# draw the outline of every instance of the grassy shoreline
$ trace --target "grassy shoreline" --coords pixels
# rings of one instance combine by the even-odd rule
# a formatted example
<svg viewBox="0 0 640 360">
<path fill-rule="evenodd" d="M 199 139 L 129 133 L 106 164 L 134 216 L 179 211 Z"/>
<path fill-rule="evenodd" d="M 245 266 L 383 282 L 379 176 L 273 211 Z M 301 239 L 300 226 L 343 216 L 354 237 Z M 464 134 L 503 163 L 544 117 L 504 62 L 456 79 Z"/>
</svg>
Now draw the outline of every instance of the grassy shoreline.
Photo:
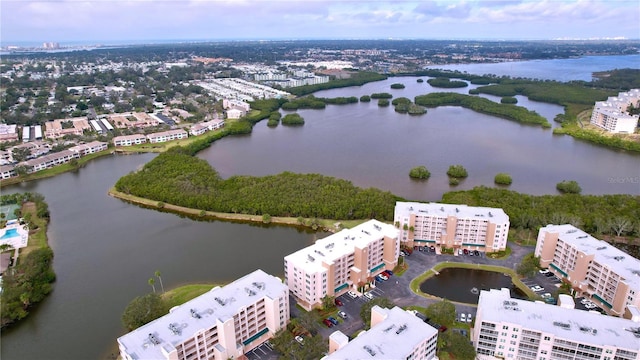
<svg viewBox="0 0 640 360">
<path fill-rule="evenodd" d="M 322 230 L 330 232 L 335 232 L 341 229 L 354 227 L 368 220 L 369 219 L 355 220 L 345 220 L 317 219 L 319 223 L 318 228 L 314 229 L 309 223 L 310 219 L 304 219 L 305 223 L 300 223 L 299 218 L 289 217 L 280 217 L 272 216 L 268 223 L 264 221 L 262 215 L 253 215 L 207 211 L 164 203 L 127 194 L 117 191 L 114 187 L 108 191 L 108 195 L 121 200 L 148 208 L 160 210 L 205 220 L 222 220 L 257 223 L 264 224 L 274 224 L 299 227 L 304 227 L 316 230 Z M 336 227 L 337 222 L 340 226 Z"/>
</svg>

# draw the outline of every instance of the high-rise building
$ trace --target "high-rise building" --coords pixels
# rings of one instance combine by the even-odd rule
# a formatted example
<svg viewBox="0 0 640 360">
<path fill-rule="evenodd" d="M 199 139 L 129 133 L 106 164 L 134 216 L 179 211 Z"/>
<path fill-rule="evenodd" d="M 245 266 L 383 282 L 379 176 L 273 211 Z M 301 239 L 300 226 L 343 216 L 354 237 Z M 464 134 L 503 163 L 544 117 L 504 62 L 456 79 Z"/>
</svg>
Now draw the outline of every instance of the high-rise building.
<svg viewBox="0 0 640 360">
<path fill-rule="evenodd" d="M 340 331 L 333 332 L 329 340 L 329 355 L 322 360 L 347 359 L 403 359 L 422 360 L 437 359 L 436 350 L 438 331 L 412 314 L 398 307 L 390 309 L 382 308 L 376 305 L 371 310 L 371 328 L 349 341 L 348 337 Z"/>
<path fill-rule="evenodd" d="M 501 208 L 471 207 L 464 205 L 433 203 L 403 202 L 397 202 L 395 207 L 394 222 L 401 232 L 400 237 L 402 243 L 410 247 L 417 246 L 432 246 L 444 248 L 476 250 L 489 253 L 506 250 L 509 227 L 509 218 Z"/>
<path fill-rule="evenodd" d="M 616 97 L 610 97 L 605 101 L 596 102 L 591 116 L 590 123 L 609 132 L 616 133 L 633 133 L 638 126 L 639 116 L 629 114 L 628 109 L 630 105 L 636 108 L 640 107 L 640 89 L 633 89 L 627 92 L 622 92 Z"/>
<path fill-rule="evenodd" d="M 314 244 L 289 255 L 284 258 L 284 264 L 285 282 L 300 306 L 308 310 L 322 305 L 322 299 L 326 296 L 338 296 L 350 289 L 356 290 L 367 283 L 374 283 L 374 277 L 386 269 L 391 270 L 396 267 L 399 254 L 398 230 L 394 226 L 375 220 L 370 220 L 351 229 L 346 229 L 319 240 Z"/>
<path fill-rule="evenodd" d="M 492 359 L 541 360 L 569 359 L 576 360 L 640 360 L 640 324 L 634 321 L 583 310 L 569 309 L 554 305 L 511 298 L 508 289 L 497 290 L 493 289 L 489 291 L 482 290 L 480 294 L 473 332 L 473 341 L 479 360 Z"/>
<path fill-rule="evenodd" d="M 288 289 L 278 278 L 267 274 L 261 270 L 257 270 L 223 287 L 216 287 L 208 292 L 179 306 L 172 308 L 168 314 L 149 323 L 117 339 L 122 359 L 128 360 L 141 359 L 172 360 L 214 359 L 221 360 L 239 357 L 270 338 L 280 329 L 285 327 L 290 317 Z"/>
<path fill-rule="evenodd" d="M 535 255 L 540 257 L 540 266 L 548 269 L 569 284 L 579 294 L 590 297 L 596 303 L 613 315 L 622 316 L 629 305 L 640 307 L 640 261 L 606 242 L 597 239 L 569 224 L 562 225 L 548 225 L 540 229 L 535 250 Z"/>
</svg>

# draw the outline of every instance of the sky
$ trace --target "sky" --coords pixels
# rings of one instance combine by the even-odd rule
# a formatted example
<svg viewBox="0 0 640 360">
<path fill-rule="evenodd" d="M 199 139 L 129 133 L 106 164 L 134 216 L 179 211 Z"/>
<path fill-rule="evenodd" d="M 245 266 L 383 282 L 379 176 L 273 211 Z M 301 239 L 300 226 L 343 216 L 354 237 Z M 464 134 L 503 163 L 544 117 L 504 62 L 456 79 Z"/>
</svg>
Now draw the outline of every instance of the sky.
<svg viewBox="0 0 640 360">
<path fill-rule="evenodd" d="M 148 42 L 163 40 L 224 40 L 235 39 L 258 40 L 293 39 L 469 39 L 526 40 L 612 38 L 640 39 L 640 0 L 445 0 L 439 1 L 325 0 L 92 0 L 0 0 L 0 45 L 5 46 L 20 42 L 57 42 L 61 44 L 77 42 L 97 43 Z"/>
</svg>

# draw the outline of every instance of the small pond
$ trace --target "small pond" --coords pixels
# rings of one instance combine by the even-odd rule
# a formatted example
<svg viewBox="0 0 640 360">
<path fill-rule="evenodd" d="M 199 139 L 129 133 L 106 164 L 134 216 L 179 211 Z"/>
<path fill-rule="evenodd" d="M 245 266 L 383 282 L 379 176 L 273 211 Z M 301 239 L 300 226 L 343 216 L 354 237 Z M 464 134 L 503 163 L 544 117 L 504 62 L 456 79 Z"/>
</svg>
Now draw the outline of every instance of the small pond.
<svg viewBox="0 0 640 360">
<path fill-rule="evenodd" d="M 511 277 L 502 273 L 474 269 L 456 268 L 447 268 L 440 271 L 439 275 L 434 276 L 424 281 L 419 287 L 422 292 L 452 301 L 473 304 L 477 304 L 479 296 L 480 290 L 484 290 L 506 288 L 510 289 L 512 297 L 517 298 L 526 299 L 526 296 L 511 282 Z"/>
</svg>

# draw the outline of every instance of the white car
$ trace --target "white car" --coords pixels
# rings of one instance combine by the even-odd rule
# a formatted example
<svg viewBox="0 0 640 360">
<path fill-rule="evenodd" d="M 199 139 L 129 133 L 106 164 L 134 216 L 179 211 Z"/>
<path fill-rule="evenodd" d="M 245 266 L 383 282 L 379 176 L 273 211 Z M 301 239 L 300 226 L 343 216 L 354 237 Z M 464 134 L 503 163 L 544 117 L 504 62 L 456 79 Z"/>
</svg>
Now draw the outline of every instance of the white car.
<svg viewBox="0 0 640 360">
<path fill-rule="evenodd" d="M 467 322 L 470 323 L 472 322 L 472 315 L 473 314 L 469 313 L 467 315 Z"/>
<path fill-rule="evenodd" d="M 549 272 L 549 270 L 547 269 L 543 269 L 539 270 L 540 275 L 541 274 L 545 274 Z"/>
<path fill-rule="evenodd" d="M 348 295 L 353 299 L 357 299 L 359 296 L 354 292 L 350 290 L 350 291 L 347 292 Z"/>
<path fill-rule="evenodd" d="M 550 298 L 552 296 L 551 293 L 545 293 L 540 296 L 545 299 L 547 298 Z"/>
<path fill-rule="evenodd" d="M 544 291 L 544 288 L 538 285 L 535 285 L 530 288 L 532 291 L 537 292 Z"/>
<path fill-rule="evenodd" d="M 365 297 L 370 300 L 371 300 L 375 297 L 369 292 L 365 292 L 367 293 L 364 293 L 364 297 Z"/>
<path fill-rule="evenodd" d="M 461 313 L 460 316 L 460 322 L 466 322 L 466 315 L 465 313 Z"/>
<path fill-rule="evenodd" d="M 338 313 L 338 317 L 339 316 L 344 319 L 347 319 L 347 314 L 343 311 L 339 311 Z"/>
<path fill-rule="evenodd" d="M 386 277 L 386 275 L 382 273 L 378 275 L 381 279 L 386 281 L 387 280 L 389 279 L 387 275 Z"/>
<path fill-rule="evenodd" d="M 304 341 L 303 337 L 298 335 L 298 336 L 295 337 L 295 340 L 302 345 L 303 345 Z"/>
</svg>

